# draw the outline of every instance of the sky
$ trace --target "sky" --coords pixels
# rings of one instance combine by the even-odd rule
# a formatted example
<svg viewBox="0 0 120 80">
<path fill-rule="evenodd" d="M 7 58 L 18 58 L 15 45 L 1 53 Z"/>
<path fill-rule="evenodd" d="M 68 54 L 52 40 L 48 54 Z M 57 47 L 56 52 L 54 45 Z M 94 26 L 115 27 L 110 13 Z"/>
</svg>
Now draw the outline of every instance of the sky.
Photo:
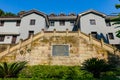
<svg viewBox="0 0 120 80">
<path fill-rule="evenodd" d="M 78 14 L 82 12 L 86 11 L 90 9 L 93 9 L 108 15 L 113 15 L 113 13 L 119 13 L 120 11 L 120 9 L 116 9 L 115 6 L 115 4 L 120 4 L 119 0 L 0 0 L 0 9 L 4 10 L 6 12 L 11 12 L 16 14 L 21 11 L 28 11 L 33 9 L 37 10 L 46 14 L 54 13 L 56 14 L 63 13 L 67 14 L 72 13 Z"/>
</svg>

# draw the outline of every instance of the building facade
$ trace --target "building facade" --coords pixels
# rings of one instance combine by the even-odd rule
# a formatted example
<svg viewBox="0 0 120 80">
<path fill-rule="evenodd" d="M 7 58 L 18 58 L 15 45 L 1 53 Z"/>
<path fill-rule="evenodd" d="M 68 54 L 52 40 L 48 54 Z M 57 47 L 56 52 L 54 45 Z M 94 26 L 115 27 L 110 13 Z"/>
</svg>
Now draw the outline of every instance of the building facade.
<svg viewBox="0 0 120 80">
<path fill-rule="evenodd" d="M 85 12 L 81 13 L 77 15 L 73 13 L 71 13 L 68 15 L 67 15 L 63 13 L 58 14 L 60 15 L 53 14 L 53 13 L 49 15 L 43 13 L 36 10 L 29 10 L 31 11 L 21 13 L 17 16 L 7 17 L 0 17 L 0 44 L 13 44 L 18 43 L 20 39 L 26 39 L 30 37 L 30 35 L 35 34 L 39 32 L 43 29 L 46 31 L 54 31 L 52 30 L 56 29 L 56 31 L 65 31 L 67 28 L 70 31 L 78 31 L 76 30 L 80 29 L 80 31 L 89 35 L 90 34 L 92 34 L 92 36 L 100 40 L 102 37 L 104 41 L 104 42 L 115 45 L 119 46 L 120 44 L 120 38 L 116 37 L 116 33 L 115 32 L 119 29 L 114 27 L 118 26 L 116 25 L 111 25 L 114 23 L 110 22 L 110 18 L 113 18 L 117 16 L 109 16 L 94 10 L 89 10 Z"/>
</svg>

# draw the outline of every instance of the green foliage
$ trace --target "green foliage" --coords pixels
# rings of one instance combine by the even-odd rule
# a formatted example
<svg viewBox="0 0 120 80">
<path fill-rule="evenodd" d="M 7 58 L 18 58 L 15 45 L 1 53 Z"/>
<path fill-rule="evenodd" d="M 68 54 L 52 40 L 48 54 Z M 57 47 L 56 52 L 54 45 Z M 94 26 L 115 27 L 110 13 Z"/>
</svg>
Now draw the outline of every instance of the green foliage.
<svg viewBox="0 0 120 80">
<path fill-rule="evenodd" d="M 120 30 L 119 30 L 117 31 L 116 32 L 116 36 L 120 38 Z"/>
<path fill-rule="evenodd" d="M 37 65 L 35 66 L 30 66 L 21 71 L 21 73 L 19 75 L 20 78 L 33 78 L 33 80 L 37 80 L 38 78 L 41 79 L 46 80 L 44 79 L 49 80 L 47 79 L 51 80 L 49 79 L 54 80 L 61 80 L 59 79 L 64 80 L 94 80 L 94 79 L 91 73 L 87 72 L 88 71 L 81 70 L 79 66 L 72 66 L 74 67 L 66 66 L 49 66 L 41 65 Z"/>
<path fill-rule="evenodd" d="M 25 66 L 27 62 L 23 61 L 24 62 L 16 62 L 9 64 L 5 62 L 1 63 L 0 66 L 0 78 L 6 78 L 17 77 L 17 76 L 19 73 Z"/>
<path fill-rule="evenodd" d="M 4 12 L 1 8 L 0 11 L 0 16 L 16 16 L 16 14 L 9 12 Z"/>
<path fill-rule="evenodd" d="M 92 75 L 96 78 L 99 78 L 101 73 L 101 72 L 105 72 L 111 70 L 112 67 L 103 59 L 93 58 L 86 60 L 83 62 L 83 69 L 84 69 L 92 73 L 94 74 Z"/>
</svg>

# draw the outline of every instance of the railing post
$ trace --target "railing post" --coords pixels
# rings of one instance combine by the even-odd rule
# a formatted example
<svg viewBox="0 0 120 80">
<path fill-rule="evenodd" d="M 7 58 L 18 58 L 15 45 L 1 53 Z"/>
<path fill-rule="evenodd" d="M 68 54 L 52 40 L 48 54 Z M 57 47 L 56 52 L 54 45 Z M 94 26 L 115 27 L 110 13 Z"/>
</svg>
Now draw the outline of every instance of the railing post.
<svg viewBox="0 0 120 80">
<path fill-rule="evenodd" d="M 69 31 L 67 27 L 66 32 L 66 36 L 68 36 Z"/>
<path fill-rule="evenodd" d="M 78 31 L 78 36 L 80 36 L 81 32 L 79 28 Z"/>
<path fill-rule="evenodd" d="M 101 39 L 101 47 L 105 46 L 104 45 L 104 42 L 102 37 Z"/>
<path fill-rule="evenodd" d="M 30 49 L 32 47 L 33 35 L 33 33 L 30 37 Z"/>
<path fill-rule="evenodd" d="M 9 53 L 10 49 L 10 45 L 8 45 L 7 48 L 7 53 Z"/>
<path fill-rule="evenodd" d="M 54 29 L 53 32 L 53 41 L 57 40 L 56 39 L 55 37 L 56 35 L 56 29 Z"/>
<path fill-rule="evenodd" d="M 89 41 L 91 45 L 92 43 L 92 36 L 93 35 L 89 34 Z"/>
<path fill-rule="evenodd" d="M 22 39 L 19 40 L 19 45 L 18 49 L 20 50 L 22 43 Z"/>
<path fill-rule="evenodd" d="M 41 31 L 41 35 L 42 33 L 44 38 L 44 29 L 42 29 Z"/>
<path fill-rule="evenodd" d="M 55 38 L 56 34 L 56 29 L 54 29 L 53 31 L 53 35 Z"/>
</svg>

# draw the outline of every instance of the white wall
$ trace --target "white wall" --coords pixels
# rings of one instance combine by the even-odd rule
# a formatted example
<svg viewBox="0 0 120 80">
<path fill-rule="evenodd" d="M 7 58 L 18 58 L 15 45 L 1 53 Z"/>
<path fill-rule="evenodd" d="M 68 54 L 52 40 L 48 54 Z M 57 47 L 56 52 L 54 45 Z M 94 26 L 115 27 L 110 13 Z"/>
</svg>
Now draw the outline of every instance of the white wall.
<svg viewBox="0 0 120 80">
<path fill-rule="evenodd" d="M 10 44 L 12 40 L 12 35 L 14 34 L 19 34 L 19 28 L 21 27 L 17 26 L 16 25 L 16 21 L 12 20 L 13 21 L 7 20 L 9 21 L 4 21 L 4 25 L 2 26 L 0 26 L 0 33 L 5 34 L 9 34 L 10 36 L 6 35 L 5 36 L 5 38 L 3 42 L 0 42 L 0 44 L 8 44 L 6 43 Z M 9 38 L 8 39 L 8 37 L 9 37 Z M 11 34 L 11 35 L 10 35 L 10 34 Z"/>
<path fill-rule="evenodd" d="M 19 39 L 24 39 L 28 38 L 28 31 L 34 31 L 34 35 L 35 34 L 41 31 L 41 29 L 46 29 L 46 25 L 45 18 L 43 16 L 33 13 L 25 16 L 21 19 L 21 23 L 19 33 L 20 31 L 20 35 Z M 35 25 L 30 25 L 30 21 L 31 19 L 35 19 L 36 21 L 35 20 Z"/>
<path fill-rule="evenodd" d="M 114 34 L 114 40 L 111 40 L 109 39 L 110 44 L 119 44 L 120 42 L 120 41 L 115 35 L 115 31 L 117 30 L 113 29 L 115 28 L 111 26 L 111 27 L 106 26 L 105 20 L 106 19 L 98 15 L 92 13 L 88 13 L 90 14 L 87 14 L 81 17 L 80 20 L 80 25 L 81 31 L 87 34 L 91 33 L 92 32 L 97 32 L 99 36 L 101 34 L 101 32 L 104 36 L 107 41 L 107 36 L 106 35 L 111 32 Z M 95 19 L 96 23 L 96 25 L 91 25 L 90 23 L 90 19 Z"/>
<path fill-rule="evenodd" d="M 66 31 L 66 29 L 69 29 L 69 31 L 72 31 L 74 26 L 71 26 L 70 21 L 65 21 L 65 25 L 64 26 L 60 26 L 59 23 L 61 21 L 55 21 L 54 25 L 55 24 L 54 26 L 49 26 L 48 30 L 46 31 L 54 31 L 52 30 L 56 29 L 56 31 Z"/>
</svg>

